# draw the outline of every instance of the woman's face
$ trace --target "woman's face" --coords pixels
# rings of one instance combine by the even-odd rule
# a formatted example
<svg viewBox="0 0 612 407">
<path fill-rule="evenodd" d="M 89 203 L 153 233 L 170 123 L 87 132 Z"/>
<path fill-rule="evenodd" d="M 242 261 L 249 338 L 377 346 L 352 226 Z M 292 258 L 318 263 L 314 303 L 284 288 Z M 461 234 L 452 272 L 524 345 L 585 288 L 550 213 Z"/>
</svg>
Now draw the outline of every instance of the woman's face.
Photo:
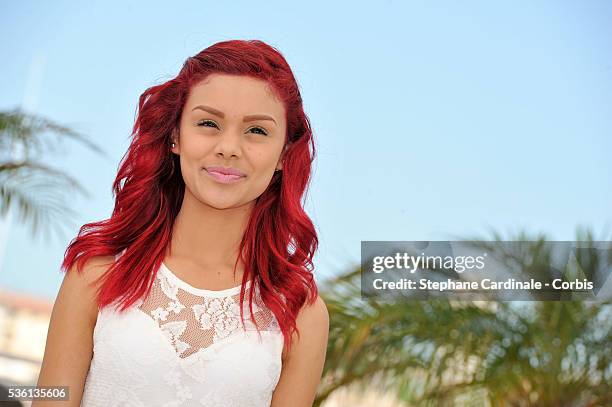
<svg viewBox="0 0 612 407">
<path fill-rule="evenodd" d="M 212 74 L 192 88 L 181 115 L 178 139 L 174 138 L 175 146 L 171 151 L 180 156 L 180 165 L 187 192 L 203 203 L 218 209 L 237 207 L 251 202 L 261 195 L 268 186 L 276 169 L 282 169 L 281 154 L 285 143 L 286 125 L 284 105 L 274 97 L 265 81 L 243 76 Z M 227 176 L 219 173 L 227 169 L 239 172 L 240 176 Z M 217 167 L 217 171 L 210 167 Z"/>
</svg>

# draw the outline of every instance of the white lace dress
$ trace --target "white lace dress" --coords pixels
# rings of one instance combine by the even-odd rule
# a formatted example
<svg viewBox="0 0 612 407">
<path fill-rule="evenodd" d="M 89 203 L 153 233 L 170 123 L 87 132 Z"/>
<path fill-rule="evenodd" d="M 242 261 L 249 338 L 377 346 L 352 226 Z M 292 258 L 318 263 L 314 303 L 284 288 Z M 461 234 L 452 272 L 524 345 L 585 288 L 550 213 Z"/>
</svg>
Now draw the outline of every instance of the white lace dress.
<svg viewBox="0 0 612 407">
<path fill-rule="evenodd" d="M 245 329 L 240 318 L 240 286 L 218 291 L 198 289 L 181 280 L 162 263 L 149 295 L 122 313 L 111 307 L 104 307 L 99 313 L 93 335 L 93 356 L 86 380 L 81 407 L 104 407 L 127 406 L 131 407 L 222 406 L 268 406 L 280 375 L 283 337 L 274 314 L 266 308 L 255 291 L 253 311 L 261 332 L 260 337 L 250 316 L 247 296 L 244 305 Z M 244 293 L 248 296 L 250 280 Z"/>
</svg>

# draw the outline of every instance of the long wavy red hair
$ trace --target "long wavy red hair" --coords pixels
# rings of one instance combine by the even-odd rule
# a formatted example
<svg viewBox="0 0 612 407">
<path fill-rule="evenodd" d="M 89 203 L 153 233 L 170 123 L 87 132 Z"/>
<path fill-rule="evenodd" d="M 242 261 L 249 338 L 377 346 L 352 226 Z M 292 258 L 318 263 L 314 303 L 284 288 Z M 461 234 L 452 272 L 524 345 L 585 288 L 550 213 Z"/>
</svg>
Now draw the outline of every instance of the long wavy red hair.
<svg viewBox="0 0 612 407">
<path fill-rule="evenodd" d="M 113 187 L 115 205 L 110 219 L 85 224 L 67 247 L 61 269 L 67 273 L 76 261 L 79 274 L 90 257 L 121 254 L 97 282 L 97 301 L 99 309 L 117 302 L 121 312 L 148 294 L 171 239 L 173 223 L 181 207 L 185 189 L 178 157 L 169 150 L 173 130 L 178 128 L 182 110 L 191 88 L 212 73 L 250 76 L 267 82 L 285 106 L 287 130 L 282 170 L 275 173 L 267 189 L 257 198 L 240 245 L 238 258 L 243 260 L 245 267 L 239 302 L 245 302 L 245 284 L 251 276 L 253 286 L 257 286 L 264 302 L 277 318 L 284 337 L 286 347 L 290 349 L 292 332 L 297 332 L 296 317 L 302 305 L 315 302 L 318 293 L 313 274 L 313 257 L 318 245 L 318 238 L 313 224 L 303 209 L 302 201 L 311 176 L 311 166 L 315 156 L 315 147 L 309 119 L 305 113 L 298 85 L 287 62 L 278 50 L 260 40 L 233 40 L 216 43 L 187 60 L 176 77 L 162 84 L 148 88 L 140 97 L 129 149 L 123 157 Z M 251 315 L 254 290 L 248 290 Z"/>
</svg>

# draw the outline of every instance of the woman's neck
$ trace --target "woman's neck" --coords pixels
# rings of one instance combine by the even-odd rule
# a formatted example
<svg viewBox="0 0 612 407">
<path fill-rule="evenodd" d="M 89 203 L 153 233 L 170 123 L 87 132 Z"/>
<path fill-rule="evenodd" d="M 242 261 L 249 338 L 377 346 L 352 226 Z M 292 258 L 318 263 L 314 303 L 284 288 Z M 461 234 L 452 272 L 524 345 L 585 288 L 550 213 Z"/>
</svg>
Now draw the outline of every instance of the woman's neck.
<svg viewBox="0 0 612 407">
<path fill-rule="evenodd" d="M 175 220 L 172 233 L 171 247 L 172 257 L 185 259 L 206 269 L 215 270 L 232 269 L 237 258 L 239 245 L 244 233 L 254 202 L 236 208 L 218 209 L 203 203 L 198 200 L 186 190 L 182 206 Z M 239 263 L 238 268 L 242 268 Z"/>
</svg>

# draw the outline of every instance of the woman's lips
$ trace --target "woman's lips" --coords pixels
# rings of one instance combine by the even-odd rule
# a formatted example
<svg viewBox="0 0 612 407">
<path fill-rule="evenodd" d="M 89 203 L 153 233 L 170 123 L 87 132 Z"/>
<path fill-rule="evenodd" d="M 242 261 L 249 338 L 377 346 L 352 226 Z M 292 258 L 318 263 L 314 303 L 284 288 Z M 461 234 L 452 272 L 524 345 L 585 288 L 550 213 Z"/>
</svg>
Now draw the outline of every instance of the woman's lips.
<svg viewBox="0 0 612 407">
<path fill-rule="evenodd" d="M 245 176 L 235 175 L 225 174 L 215 171 L 210 171 L 206 169 L 204 169 L 212 178 L 221 183 L 225 183 L 225 184 L 237 182 L 245 178 Z"/>
</svg>

